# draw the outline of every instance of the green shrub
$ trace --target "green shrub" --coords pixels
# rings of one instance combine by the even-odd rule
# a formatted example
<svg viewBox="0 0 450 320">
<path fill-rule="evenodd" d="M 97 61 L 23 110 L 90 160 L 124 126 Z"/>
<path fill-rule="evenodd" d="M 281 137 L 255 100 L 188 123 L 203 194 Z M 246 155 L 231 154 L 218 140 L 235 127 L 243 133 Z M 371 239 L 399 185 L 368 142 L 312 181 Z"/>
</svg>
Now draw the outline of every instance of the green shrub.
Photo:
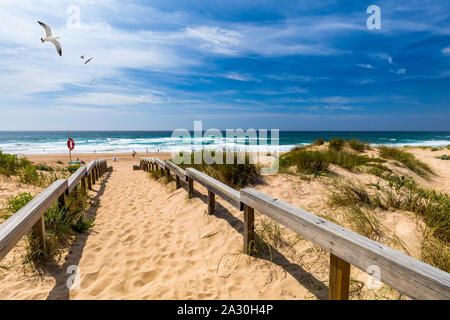
<svg viewBox="0 0 450 320">
<path fill-rule="evenodd" d="M 75 165 L 70 165 L 65 169 L 71 174 L 72 174 L 76 171 L 81 167 L 81 166 L 77 164 Z"/>
<path fill-rule="evenodd" d="M 345 139 L 341 138 L 333 138 L 328 141 L 329 143 L 329 149 L 334 149 L 332 150 L 340 151 L 343 147 L 345 144 Z"/>
<path fill-rule="evenodd" d="M 297 172 L 312 174 L 316 176 L 321 174 L 327 172 L 330 163 L 327 156 L 327 152 L 317 151 L 313 151 L 307 150 L 303 148 L 293 149 L 292 151 L 281 156 L 279 164 L 280 169 L 288 170 L 290 167 L 294 166 Z"/>
<path fill-rule="evenodd" d="M 357 139 L 352 139 L 348 140 L 348 143 L 351 148 L 357 151 L 361 151 L 360 152 L 367 150 L 365 149 L 370 149 L 370 147 L 368 144 L 364 143 Z"/>
<path fill-rule="evenodd" d="M 75 224 L 72 225 L 72 229 L 76 232 L 81 233 L 93 227 L 95 223 L 95 218 L 90 219 L 86 219 L 82 216 L 80 215 Z"/>
<path fill-rule="evenodd" d="M 450 160 L 450 156 L 446 155 L 441 155 L 443 156 L 438 157 L 438 159 L 443 160 Z"/>
<path fill-rule="evenodd" d="M 67 197 L 66 201 L 67 205 L 61 208 L 57 202 L 45 212 L 44 217 L 46 236 L 46 252 L 43 251 L 39 242 L 31 232 L 28 236 L 28 249 L 25 258 L 25 262 L 29 262 L 35 264 L 45 263 L 50 257 L 57 257 L 65 250 L 66 246 L 73 238 L 75 232 L 82 232 L 90 228 L 94 225 L 94 219 L 84 219 L 84 208 L 87 198 L 84 192 L 83 193 L 80 187 L 77 193 L 73 193 Z"/>
<path fill-rule="evenodd" d="M 39 174 L 35 166 L 30 163 L 31 164 L 26 164 L 20 172 L 19 175 L 19 181 L 22 183 L 34 185 L 40 185 L 42 184 L 44 180 L 44 176 L 40 174 Z"/>
<path fill-rule="evenodd" d="M 242 164 L 238 164 L 238 157 L 237 152 L 233 154 L 233 164 L 226 164 L 226 153 L 222 153 L 222 160 L 223 164 L 215 163 L 211 164 L 207 164 L 202 160 L 202 164 L 194 164 L 195 156 L 203 158 L 204 151 L 200 151 L 189 154 L 191 164 L 180 163 L 179 167 L 183 168 L 191 167 L 207 174 L 213 178 L 233 188 L 242 188 L 255 182 L 258 173 L 256 164 L 250 164 L 250 158 L 248 154 L 245 154 L 244 160 Z M 216 156 L 216 152 L 212 151 L 210 156 L 215 157 Z"/>
<path fill-rule="evenodd" d="M 295 167 L 297 172 L 318 175 L 327 172 L 329 165 L 332 164 L 338 165 L 349 170 L 355 170 L 360 167 L 364 166 L 377 168 L 381 171 L 390 170 L 386 167 L 380 164 L 386 161 L 385 160 L 358 155 L 344 150 L 338 151 L 332 148 L 327 150 L 309 150 L 304 147 L 298 147 L 284 154 L 280 157 L 280 170 L 287 172 L 291 167 Z"/>
<path fill-rule="evenodd" d="M 414 155 L 408 152 L 395 148 L 385 146 L 381 146 L 377 148 L 379 149 L 380 157 L 387 159 L 395 160 L 401 163 L 408 168 L 422 177 L 427 177 L 428 173 L 432 173 L 431 168 L 426 164 L 417 159 L 416 159 Z"/>
<path fill-rule="evenodd" d="M 54 170 L 51 166 L 49 166 L 46 164 L 38 164 L 36 165 L 35 165 L 37 170 L 51 172 L 55 171 Z"/>
<path fill-rule="evenodd" d="M 324 144 L 324 140 L 321 138 L 319 138 L 313 142 L 312 141 L 312 145 L 319 146 Z"/>
<path fill-rule="evenodd" d="M 6 210 L 11 213 L 15 213 L 18 211 L 34 198 L 33 197 L 30 193 L 26 192 L 25 192 L 15 196 L 14 196 L 8 199 L 6 205 Z"/>
</svg>

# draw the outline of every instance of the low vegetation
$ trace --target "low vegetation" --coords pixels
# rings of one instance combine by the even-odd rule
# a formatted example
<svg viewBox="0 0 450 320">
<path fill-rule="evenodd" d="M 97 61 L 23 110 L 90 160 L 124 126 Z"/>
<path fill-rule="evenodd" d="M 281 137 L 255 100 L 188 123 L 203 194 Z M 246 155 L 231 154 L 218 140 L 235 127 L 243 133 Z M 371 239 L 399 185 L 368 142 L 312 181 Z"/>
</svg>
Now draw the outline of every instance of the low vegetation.
<svg viewBox="0 0 450 320">
<path fill-rule="evenodd" d="M 50 259 L 53 258 L 58 260 L 64 250 L 71 241 L 76 233 L 80 233 L 93 227 L 95 219 L 85 219 L 84 210 L 87 204 L 87 197 L 83 189 L 80 187 L 76 192 L 67 197 L 66 205 L 61 208 L 57 202 L 49 209 L 45 212 L 44 217 L 46 236 L 46 249 L 44 253 L 39 241 L 31 231 L 28 235 L 28 246 L 24 261 L 26 263 L 31 263 L 35 265 L 43 264 Z"/>
<path fill-rule="evenodd" d="M 67 198 L 67 205 L 60 208 L 58 203 L 56 203 L 44 213 L 44 219 L 46 234 L 46 252 L 43 251 L 39 241 L 31 231 L 27 235 L 27 251 L 24 259 L 24 263 L 30 263 L 37 265 L 44 263 L 49 259 L 58 257 L 73 237 L 76 232 L 80 233 L 90 228 L 94 225 L 94 219 L 85 219 L 84 214 L 84 209 L 87 203 L 87 196 L 80 186 L 78 192 L 74 193 Z M 9 214 L 2 218 L 7 218 L 18 211 L 34 198 L 28 191 L 9 198 L 6 202 L 5 211 Z"/>
<path fill-rule="evenodd" d="M 312 141 L 312 145 L 316 146 L 320 146 L 324 144 L 324 140 L 321 138 L 319 138 L 313 142 Z"/>
<path fill-rule="evenodd" d="M 29 202 L 33 199 L 33 197 L 30 193 L 26 192 L 17 195 L 9 198 L 6 203 L 6 211 L 11 214 L 13 214 L 20 210 L 23 207 Z"/>
<path fill-rule="evenodd" d="M 353 150 L 357 151 L 362 152 L 366 150 L 370 149 L 370 148 L 369 144 L 359 141 L 361 140 L 355 139 L 349 139 L 347 143 Z"/>
<path fill-rule="evenodd" d="M 203 172 L 229 186 L 233 188 L 239 189 L 255 182 L 258 175 L 258 169 L 256 164 L 250 164 L 250 158 L 247 153 L 243 159 L 242 163 L 238 163 L 238 155 L 234 153 L 232 164 L 227 164 L 225 152 L 221 155 L 216 153 L 215 151 L 211 151 L 211 157 L 222 157 L 222 164 L 215 162 L 212 164 L 207 164 L 202 159 L 201 164 L 195 164 L 195 156 L 204 159 L 204 151 L 200 152 L 191 153 L 187 154 L 187 157 L 190 161 L 191 165 L 184 162 L 178 165 L 184 169 L 188 167 L 191 167 Z M 178 159 L 171 159 L 177 162 L 185 156 L 183 153 L 180 153 Z"/>
<path fill-rule="evenodd" d="M 329 145 L 329 149 L 332 150 L 338 151 L 342 150 L 345 144 L 345 139 L 341 138 L 333 138 L 328 141 Z"/>
<path fill-rule="evenodd" d="M 330 205 L 343 207 L 350 213 L 352 218 L 357 225 L 357 230 L 362 234 L 373 238 L 376 234 L 376 222 L 370 214 L 370 210 L 378 208 L 387 210 L 392 209 L 399 209 L 413 212 L 425 222 L 427 228 L 422 247 L 422 260 L 448 272 L 450 268 L 450 254 L 449 250 L 450 236 L 450 195 L 421 187 L 410 177 L 387 174 L 384 178 L 388 183 L 384 185 L 376 184 L 365 185 L 350 182 L 339 184 L 330 197 Z"/>
<path fill-rule="evenodd" d="M 381 164 L 386 161 L 378 158 L 373 158 L 363 155 L 359 155 L 343 150 L 339 151 L 334 148 L 330 148 L 327 150 L 310 150 L 306 147 L 298 147 L 284 154 L 280 157 L 280 170 L 283 172 L 290 172 L 291 168 L 294 168 L 297 173 L 311 174 L 317 176 L 328 172 L 329 165 L 332 164 L 338 165 L 346 169 L 353 171 L 357 170 L 362 167 L 375 167 L 383 171 L 390 170 L 382 165 Z"/>
<path fill-rule="evenodd" d="M 417 174 L 423 177 L 427 177 L 428 173 L 432 173 L 431 168 L 426 164 L 415 158 L 416 157 L 412 154 L 403 150 L 396 148 L 384 146 L 378 147 L 380 156 L 385 159 L 395 160 L 399 162 Z"/>
</svg>

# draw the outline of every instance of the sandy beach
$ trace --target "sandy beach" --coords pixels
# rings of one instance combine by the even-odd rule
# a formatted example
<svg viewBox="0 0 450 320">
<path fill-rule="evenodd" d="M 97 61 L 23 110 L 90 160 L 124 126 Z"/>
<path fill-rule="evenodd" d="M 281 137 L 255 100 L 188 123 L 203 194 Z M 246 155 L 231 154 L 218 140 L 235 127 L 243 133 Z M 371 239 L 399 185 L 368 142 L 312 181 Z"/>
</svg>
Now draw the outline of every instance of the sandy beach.
<svg viewBox="0 0 450 320">
<path fill-rule="evenodd" d="M 196 197 L 188 200 L 185 188 L 176 190 L 173 182 L 166 184 L 151 179 L 147 172 L 131 170 L 133 163 L 138 163 L 141 156 L 155 156 L 166 160 L 171 154 L 137 154 L 134 159 L 130 154 L 86 154 L 74 156 L 86 161 L 105 157 L 115 170 L 105 175 L 90 193 L 91 205 L 87 212 L 87 217 L 95 217 L 95 226 L 88 232 L 78 234 L 59 261 L 50 261 L 39 272 L 24 269 L 21 263 L 24 245 L 23 239 L 1 262 L 0 275 L 0 299 L 326 299 L 328 295 L 328 254 L 287 230 L 283 230 L 287 239 L 295 240 L 292 248 L 279 249 L 271 248 L 271 259 L 255 258 L 242 255 L 243 214 L 221 199 L 217 198 L 217 212 L 212 217 L 206 214 L 206 190 L 195 183 Z M 330 188 L 320 179 L 305 180 L 291 175 L 279 174 L 265 177 L 263 181 L 253 187 L 272 196 L 316 214 L 334 215 L 326 203 Z M 383 224 L 398 235 L 405 244 L 408 254 L 417 258 L 419 253 L 422 223 L 408 213 L 397 211 L 379 211 Z M 450 168 L 446 162 L 434 158 L 445 151 L 434 152 L 414 148 L 413 153 L 432 167 L 435 173 L 425 184 L 446 192 L 450 190 Z M 67 161 L 67 155 L 35 155 L 27 157 L 35 163 L 56 164 L 57 160 Z M 80 274 L 80 287 L 69 290 L 66 283 L 69 276 L 67 268 L 74 265 L 78 266 Z M 29 189 L 3 181 L 1 192 L 2 200 L 17 192 L 17 188 L 37 194 L 39 189 Z M 336 172 L 349 178 L 370 181 L 368 175 L 351 173 L 337 167 Z M 368 276 L 356 268 L 352 268 L 352 278 L 364 284 Z M 256 225 L 262 225 L 261 217 L 256 214 Z M 388 292 L 387 296 L 396 298 L 396 292 Z M 117 163 L 111 160 L 117 156 Z"/>
</svg>

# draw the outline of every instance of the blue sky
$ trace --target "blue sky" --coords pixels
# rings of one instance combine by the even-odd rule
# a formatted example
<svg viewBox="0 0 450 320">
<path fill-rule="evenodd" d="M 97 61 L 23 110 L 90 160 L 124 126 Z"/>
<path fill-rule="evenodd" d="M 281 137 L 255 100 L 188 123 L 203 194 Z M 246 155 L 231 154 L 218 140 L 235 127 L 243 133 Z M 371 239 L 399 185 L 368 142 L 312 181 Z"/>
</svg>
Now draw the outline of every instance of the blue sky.
<svg viewBox="0 0 450 320">
<path fill-rule="evenodd" d="M 181 128 L 193 129 L 193 120 L 203 120 L 203 128 L 273 128 L 293 130 L 450 130 L 450 3 L 446 1 L 350 1 L 206 1 L 134 1 L 92 0 L 64 1 L 0 0 L 0 130 L 159 130 Z M 60 58 L 52 44 L 39 42 L 44 33 L 37 20 L 47 23 L 60 38 L 64 55 Z M 381 30 L 368 30 L 366 7 L 375 4 L 381 8 Z M 80 23 L 73 27 L 73 6 L 80 9 Z M 95 59 L 86 66 L 80 58 L 82 54 Z"/>
</svg>

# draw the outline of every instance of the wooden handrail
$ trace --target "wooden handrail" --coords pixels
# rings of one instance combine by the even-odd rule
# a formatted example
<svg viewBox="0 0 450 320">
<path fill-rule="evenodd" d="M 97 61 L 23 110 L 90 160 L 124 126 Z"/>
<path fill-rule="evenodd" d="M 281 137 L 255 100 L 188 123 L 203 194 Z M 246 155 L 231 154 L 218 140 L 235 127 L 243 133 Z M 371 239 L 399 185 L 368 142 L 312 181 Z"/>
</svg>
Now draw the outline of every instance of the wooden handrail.
<svg viewBox="0 0 450 320">
<path fill-rule="evenodd" d="M 380 270 L 380 280 L 388 285 L 412 298 L 421 299 L 450 299 L 450 274 L 381 244 L 298 208 L 253 189 L 241 189 L 240 194 L 240 200 L 247 206 L 256 210 L 288 228 L 336 256 L 366 272 L 370 266 L 377 266 Z"/>
<path fill-rule="evenodd" d="M 231 204 L 236 208 L 240 210 L 244 210 L 241 204 L 239 192 L 234 189 L 215 179 L 214 179 L 207 175 L 195 169 L 191 168 L 186 168 L 186 175 L 190 178 L 202 185 L 210 191 L 224 199 Z"/>
<path fill-rule="evenodd" d="M 86 174 L 86 167 L 81 167 L 78 169 L 69 177 L 68 182 L 68 192 L 70 193 L 78 184 L 81 180 Z"/>
<path fill-rule="evenodd" d="M 85 179 L 87 178 L 93 181 L 106 171 L 106 160 L 98 160 L 90 162 L 86 167 L 81 167 L 76 171 L 67 179 L 59 179 L 46 189 L 39 194 L 23 207 L 0 225 L 0 260 L 2 260 L 21 238 L 32 229 L 36 232 L 41 242 L 41 244 L 45 249 L 45 233 L 44 214 L 57 200 L 62 206 L 65 202 L 65 196 L 76 190 L 76 188 L 81 181 L 82 188 L 86 187 Z M 91 174 L 95 171 L 97 174 Z"/>
<path fill-rule="evenodd" d="M 187 182 L 187 176 L 186 171 L 176 165 L 170 161 L 168 160 L 166 160 L 166 168 L 168 168 L 173 171 L 175 175 L 176 175 L 183 181 Z"/>
<path fill-rule="evenodd" d="M 67 179 L 60 179 L 55 182 L 49 187 L 34 198 L 27 204 L 0 225 L 0 261 L 14 246 L 38 221 L 43 215 L 46 210 L 50 208 L 57 199 L 65 192 L 68 187 Z"/>
<path fill-rule="evenodd" d="M 215 194 L 221 197 L 238 209 L 244 211 L 244 253 L 252 255 L 254 243 L 254 214 L 255 210 L 281 224 L 324 249 L 330 252 L 330 299 L 348 299 L 350 282 L 350 265 L 353 265 L 365 272 L 369 272 L 369 267 L 378 267 L 380 271 L 380 281 L 412 298 L 419 299 L 450 299 L 450 274 L 441 270 L 358 234 L 298 208 L 276 199 L 253 189 L 244 189 L 237 191 L 201 172 L 192 168 L 188 168 L 184 171 L 187 179 L 189 196 L 193 196 L 193 181 L 198 182 L 208 190 L 208 211 L 211 215 L 215 210 Z M 182 172 L 183 170 L 171 162 L 166 160 L 166 169 L 170 169 L 178 176 L 177 171 Z M 158 164 L 161 160 L 151 158 L 152 163 Z"/>
</svg>

